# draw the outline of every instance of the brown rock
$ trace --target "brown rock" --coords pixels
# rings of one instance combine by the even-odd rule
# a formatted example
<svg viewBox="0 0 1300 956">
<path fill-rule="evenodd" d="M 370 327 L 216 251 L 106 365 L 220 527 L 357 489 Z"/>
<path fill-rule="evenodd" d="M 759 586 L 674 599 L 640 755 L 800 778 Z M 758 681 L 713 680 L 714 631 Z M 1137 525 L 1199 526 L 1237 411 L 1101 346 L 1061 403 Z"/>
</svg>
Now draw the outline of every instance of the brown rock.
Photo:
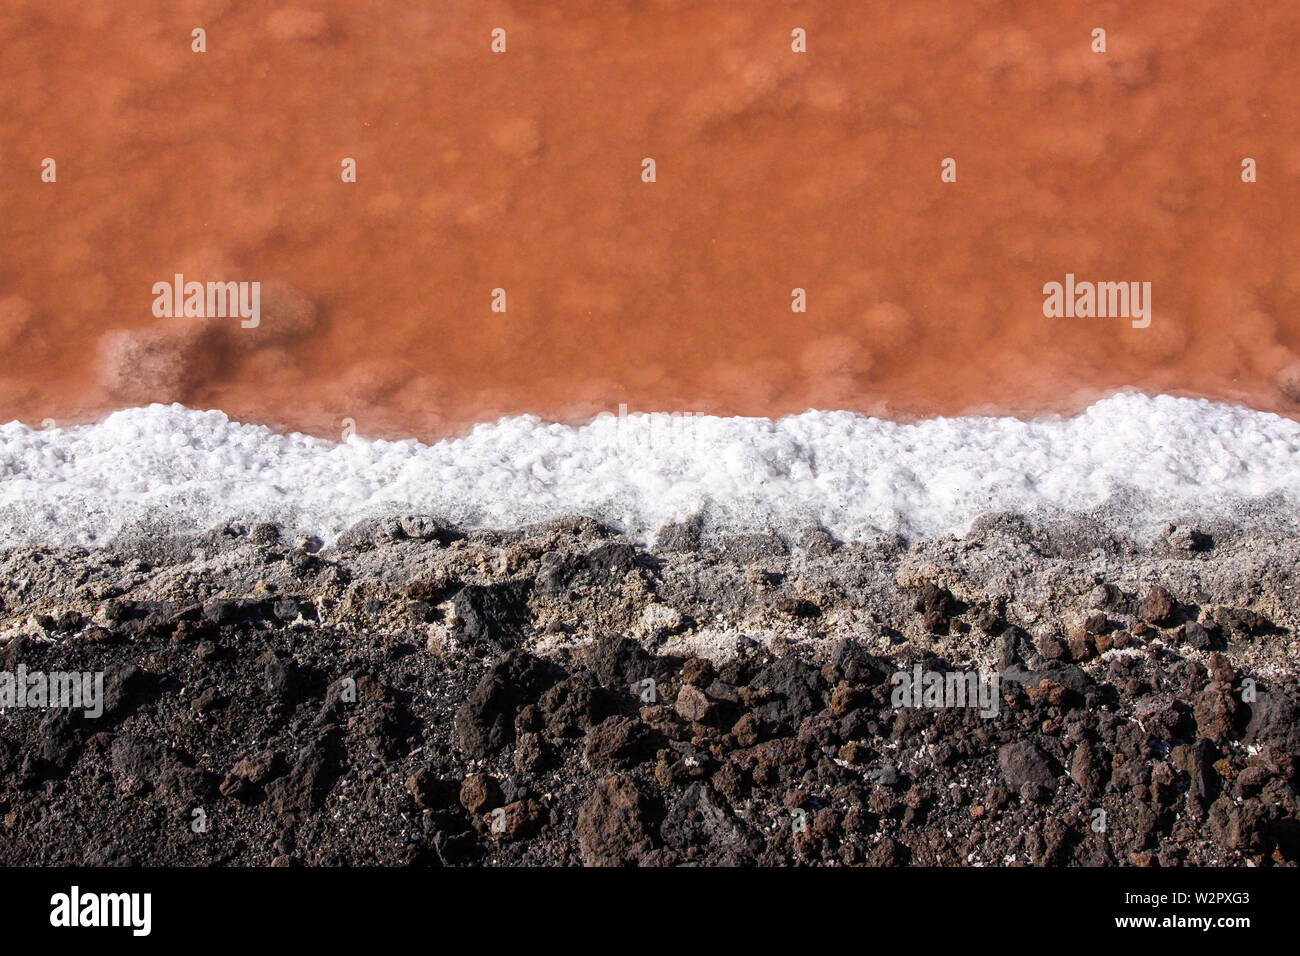
<svg viewBox="0 0 1300 956">
<path fill-rule="evenodd" d="M 421 768 L 410 775 L 405 782 L 406 789 L 418 807 L 425 808 L 430 806 L 432 802 L 434 779 L 427 769 Z"/>
<path fill-rule="evenodd" d="M 1216 681 L 1209 684 L 1196 699 L 1194 707 L 1194 716 L 1197 726 L 1198 735 L 1217 743 L 1224 743 L 1231 734 L 1237 717 L 1239 705 L 1230 685 Z"/>
<path fill-rule="evenodd" d="M 740 747 L 751 747 L 759 741 L 761 727 L 761 721 L 755 714 L 747 713 L 738 719 L 732 728 L 731 733 Z"/>
<path fill-rule="evenodd" d="M 219 786 L 219 791 L 226 797 L 241 797 L 254 786 L 258 786 L 270 779 L 274 774 L 278 758 L 273 752 L 243 759 L 236 763 Z"/>
<path fill-rule="evenodd" d="M 576 832 L 583 863 L 588 866 L 613 866 L 636 865 L 653 847 L 647 801 L 634 781 L 622 776 L 610 776 L 601 782 L 580 810 Z"/>
<path fill-rule="evenodd" d="M 862 764 L 868 762 L 872 756 L 870 748 L 859 742 L 851 741 L 840 748 L 838 755 L 840 759 L 850 764 Z"/>
<path fill-rule="evenodd" d="M 484 821 L 488 833 L 495 839 L 503 842 L 522 839 L 535 834 L 546 820 L 547 815 L 543 807 L 536 801 L 527 798 L 495 809 L 485 816 Z"/>
<path fill-rule="evenodd" d="M 594 770 L 627 769 L 649 758 L 653 733 L 642 721 L 619 715 L 605 719 L 588 733 L 584 749 L 584 759 L 588 767 Z"/>
<path fill-rule="evenodd" d="M 695 657 L 687 660 L 682 667 L 681 676 L 684 683 L 691 685 L 703 687 L 711 683 L 714 677 L 714 671 L 711 662 L 704 658 Z"/>
<path fill-rule="evenodd" d="M 1143 621 L 1156 626 L 1165 626 L 1172 622 L 1176 606 L 1171 593 L 1161 586 L 1155 585 L 1141 599 L 1138 606 L 1138 615 Z"/>
<path fill-rule="evenodd" d="M 704 722 L 713 714 L 713 706 L 706 694 L 697 687 L 690 684 L 684 684 L 680 689 L 675 706 L 676 711 L 682 718 L 695 722 Z"/>
<path fill-rule="evenodd" d="M 1086 633 L 1079 633 L 1072 636 L 1069 641 L 1069 650 L 1071 658 L 1077 662 L 1089 660 L 1095 656 L 1096 648 L 1091 636 Z"/>
<path fill-rule="evenodd" d="M 1027 740 L 1005 745 L 998 752 L 999 763 L 1008 785 L 1015 790 L 1022 790 L 1027 784 L 1055 791 L 1057 779 L 1048 757 L 1032 742 Z"/>
<path fill-rule="evenodd" d="M 840 681 L 836 686 L 832 694 L 830 705 L 832 714 L 837 717 L 841 717 L 858 706 L 860 695 L 853 685 L 845 681 Z"/>
<path fill-rule="evenodd" d="M 1067 650 L 1066 645 L 1054 635 L 1047 633 L 1043 633 L 1037 636 L 1036 644 L 1039 654 L 1047 660 L 1057 660 L 1066 656 Z"/>
<path fill-rule="evenodd" d="M 1090 614 L 1084 623 L 1084 630 L 1088 633 L 1094 635 L 1099 635 L 1105 633 L 1109 628 L 1109 622 L 1105 613 L 1098 611 Z"/>
<path fill-rule="evenodd" d="M 472 814 L 481 814 L 499 802 L 502 798 L 498 785 L 494 779 L 484 774 L 470 774 L 463 780 L 459 796 L 460 802 L 466 811 Z"/>
<path fill-rule="evenodd" d="M 1069 772 L 1071 778 L 1090 799 L 1101 793 L 1103 782 L 1102 762 L 1098 758 L 1092 744 L 1085 740 L 1075 751 L 1071 759 Z"/>
</svg>

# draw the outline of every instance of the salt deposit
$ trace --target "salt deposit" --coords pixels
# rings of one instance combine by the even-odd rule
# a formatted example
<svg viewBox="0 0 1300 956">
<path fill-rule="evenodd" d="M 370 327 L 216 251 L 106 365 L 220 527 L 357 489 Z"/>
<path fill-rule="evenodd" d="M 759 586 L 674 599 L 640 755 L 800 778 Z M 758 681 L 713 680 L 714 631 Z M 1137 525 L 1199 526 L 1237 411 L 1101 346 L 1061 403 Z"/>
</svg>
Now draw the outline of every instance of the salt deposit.
<svg viewBox="0 0 1300 956">
<path fill-rule="evenodd" d="M 577 428 L 523 416 L 480 425 L 465 436 L 433 444 L 352 437 L 340 443 L 230 421 L 224 413 L 160 405 L 118 411 L 97 424 L 38 430 L 15 422 L 0 427 L 0 540 L 6 543 L 91 544 L 140 530 L 199 531 L 228 520 L 273 520 L 329 540 L 361 517 L 394 513 L 430 513 L 464 526 L 508 528 L 563 515 L 584 514 L 645 540 L 664 524 L 700 513 L 714 530 L 796 529 L 817 523 L 846 541 L 894 531 L 913 538 L 963 532 L 981 514 L 1004 510 L 1045 517 L 1091 512 L 1139 534 L 1178 514 L 1218 519 L 1282 520 L 1300 501 L 1300 423 L 1279 416 L 1202 400 L 1125 393 L 1106 398 L 1074 418 L 938 418 L 907 425 L 844 412 L 810 412 L 777 420 L 655 414 L 603 415 Z"/>
</svg>

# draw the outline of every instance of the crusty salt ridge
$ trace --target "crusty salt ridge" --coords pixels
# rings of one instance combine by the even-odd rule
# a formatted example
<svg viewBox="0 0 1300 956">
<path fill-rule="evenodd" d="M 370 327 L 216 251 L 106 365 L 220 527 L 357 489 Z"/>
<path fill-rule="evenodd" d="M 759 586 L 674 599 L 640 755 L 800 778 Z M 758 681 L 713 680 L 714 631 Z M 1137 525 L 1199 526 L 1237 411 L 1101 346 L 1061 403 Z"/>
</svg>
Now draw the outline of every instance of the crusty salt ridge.
<svg viewBox="0 0 1300 956">
<path fill-rule="evenodd" d="M 158 405 L 119 411 L 98 424 L 37 430 L 15 422 L 0 427 L 0 542 L 89 545 L 140 532 L 192 532 L 229 520 L 272 521 L 331 540 L 362 516 L 432 513 L 464 527 L 512 528 L 565 515 L 583 514 L 647 541 L 663 525 L 699 513 L 711 531 L 792 530 L 818 524 L 842 540 L 864 540 L 884 531 L 915 538 L 963 533 L 981 513 L 1015 512 L 1038 519 L 1079 514 L 1142 536 L 1176 515 L 1259 528 L 1289 523 L 1300 498 L 1300 423 L 1272 414 L 1201 400 L 1124 393 L 1104 399 L 1074 418 L 957 417 L 902 424 L 845 412 L 809 412 L 777 420 L 608 413 L 578 427 L 543 422 L 532 416 L 507 418 L 437 444 L 352 438 L 340 443 L 230 421 L 224 413 Z"/>
</svg>

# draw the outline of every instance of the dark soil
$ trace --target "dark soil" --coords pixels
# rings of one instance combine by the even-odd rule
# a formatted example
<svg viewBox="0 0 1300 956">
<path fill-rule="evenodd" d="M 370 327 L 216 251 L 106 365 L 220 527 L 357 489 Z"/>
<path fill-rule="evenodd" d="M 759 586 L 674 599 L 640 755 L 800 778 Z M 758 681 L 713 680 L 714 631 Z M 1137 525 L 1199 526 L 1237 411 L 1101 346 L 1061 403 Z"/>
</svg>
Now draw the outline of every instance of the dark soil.
<svg viewBox="0 0 1300 956">
<path fill-rule="evenodd" d="M 1256 613 L 1194 615 L 1168 592 L 1109 593 L 1132 617 L 1101 614 L 1037 639 L 1004 618 L 1000 602 L 959 600 L 938 585 L 899 591 L 901 612 L 923 633 L 981 636 L 993 646 L 1002 687 L 999 713 L 893 706 L 891 675 L 917 665 L 942 673 L 957 666 L 882 623 L 861 639 L 745 641 L 715 660 L 657 651 L 656 642 L 613 631 L 542 649 L 535 626 L 539 600 L 598 607 L 625 600 L 630 581 L 653 593 L 673 557 L 618 542 L 537 555 L 499 577 L 371 580 L 357 597 L 358 557 L 277 546 L 273 531 L 255 529 L 244 541 L 269 565 L 295 562 L 303 585 L 212 596 L 218 572 L 198 570 L 176 599 L 138 598 L 146 589 L 112 587 L 70 609 L 31 614 L 31 598 L 7 597 L 1 670 L 104 672 L 105 712 L 97 720 L 66 711 L 11 707 L 0 718 L 0 859 L 9 864 L 179 865 L 964 865 L 1292 865 L 1300 859 L 1297 754 L 1300 749 L 1300 692 L 1292 676 L 1243 680 L 1232 649 L 1268 640 L 1273 624 Z M 58 579 L 118 562 L 110 553 L 11 552 L 9 588 L 16 560 Z M 406 547 L 457 548 L 455 532 L 440 528 Z M 817 621 L 818 607 L 792 598 L 783 609 L 791 621 Z M 176 570 L 174 560 L 134 568 L 141 581 Z"/>
</svg>

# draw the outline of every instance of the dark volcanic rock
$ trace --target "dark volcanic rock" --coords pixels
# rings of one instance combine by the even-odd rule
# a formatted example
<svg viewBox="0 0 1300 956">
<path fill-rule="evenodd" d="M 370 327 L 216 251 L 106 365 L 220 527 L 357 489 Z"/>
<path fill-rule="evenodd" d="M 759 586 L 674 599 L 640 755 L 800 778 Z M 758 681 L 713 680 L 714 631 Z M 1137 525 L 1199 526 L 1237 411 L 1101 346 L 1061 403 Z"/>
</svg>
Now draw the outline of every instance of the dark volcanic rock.
<svg viewBox="0 0 1300 956">
<path fill-rule="evenodd" d="M 516 713 L 527 704 L 534 703 L 562 676 L 554 666 L 519 648 L 508 653 L 492 666 L 457 712 L 455 724 L 462 746 L 470 754 L 479 757 L 486 756 L 514 739 Z"/>
<path fill-rule="evenodd" d="M 1270 744 L 1285 752 L 1300 753 L 1300 701 L 1278 690 L 1258 691 L 1255 702 L 1249 704 L 1250 717 L 1243 736 L 1246 743 L 1259 745 Z"/>
<path fill-rule="evenodd" d="M 632 571 L 637 565 L 636 549 L 625 543 L 606 543 L 584 554 L 559 555 L 552 552 L 543 557 L 541 570 L 536 581 L 539 591 L 553 595 L 560 594 L 574 587 L 599 585 Z"/>
<path fill-rule="evenodd" d="M 729 865 L 738 865 L 752 861 L 762 847 L 761 838 L 751 832 L 726 809 L 725 802 L 714 798 L 706 784 L 694 783 L 670 805 L 661 828 L 661 834 L 665 843 L 680 852 L 688 853 L 693 849 L 707 848 Z"/>
<path fill-rule="evenodd" d="M 591 730 L 587 736 L 583 754 L 587 766 L 596 771 L 629 768 L 648 759 L 652 755 L 655 738 L 653 730 L 641 720 L 618 715 L 605 720 Z"/>
<path fill-rule="evenodd" d="M 667 524 L 660 529 L 656 536 L 656 550 L 665 553 L 687 553 L 699 551 L 702 545 L 702 521 L 697 517 L 686 521 Z"/>
<path fill-rule="evenodd" d="M 1054 790 L 1058 780 L 1058 775 L 1049 757 L 1036 745 L 1029 740 L 1004 745 L 998 752 L 999 763 L 1008 786 L 1014 791 L 1022 792 L 1026 786 L 1034 786 Z"/>
<path fill-rule="evenodd" d="M 823 707 L 822 693 L 826 687 L 819 670 L 789 654 L 772 662 L 760 670 L 750 682 L 750 687 L 762 690 L 775 698 L 757 708 L 757 713 L 766 723 L 798 723 Z"/>
<path fill-rule="evenodd" d="M 636 642 L 627 638 L 607 635 L 588 651 L 587 664 L 596 680 L 607 687 L 630 688 L 636 687 L 639 694 L 641 683 L 648 679 L 661 683 L 672 677 L 681 665 L 680 658 L 652 655 Z"/>
<path fill-rule="evenodd" d="M 456 635 L 471 646 L 481 650 L 501 650 L 516 647 L 522 642 L 530 627 L 530 614 L 527 601 L 533 583 L 527 580 L 516 580 L 489 585 L 467 585 L 458 592 L 453 600 L 457 623 Z"/>
<path fill-rule="evenodd" d="M 915 609 L 923 615 L 925 627 L 930 632 L 940 634 L 948 634 L 950 619 L 961 611 L 961 605 L 948 590 L 928 582 L 921 589 L 915 603 Z"/>
<path fill-rule="evenodd" d="M 609 694 L 595 680 L 591 675 L 584 672 L 572 675 L 560 681 L 547 690 L 540 699 L 539 706 L 544 716 L 547 732 L 556 737 L 581 736 L 612 711 L 613 704 Z"/>
<path fill-rule="evenodd" d="M 1107 865 L 1286 866 L 1300 863 L 1300 708 L 1295 681 L 1291 565 L 1274 561 L 1256 581 L 1241 572 L 1248 557 L 1230 535 L 1202 555 L 1048 531 L 1009 538 L 995 521 L 964 543 L 806 543 L 791 557 L 771 534 L 731 539 L 698 551 L 649 553 L 589 521 L 462 535 L 395 519 L 374 525 L 363 542 L 314 554 L 267 530 L 211 532 L 194 558 L 192 541 L 154 540 L 132 549 L 9 548 L 0 555 L 1 669 L 104 673 L 104 713 L 6 704 L 0 735 L 0 842 L 14 865 L 729 865 Z M 893 707 L 890 676 L 917 666 L 942 673 L 1001 668 L 1000 707 L 984 715 L 969 707 Z M 1195 604 L 1147 595 L 1146 621 L 1134 624 L 1135 599 L 1103 580 L 1162 580 Z M 970 596 L 979 626 L 944 588 L 902 588 L 928 562 Z M 1047 660 L 1024 629 L 1068 637 Z M 1005 587 L 1023 571 L 1023 593 Z"/>
<path fill-rule="evenodd" d="M 335 734 L 326 734 L 304 746 L 297 755 L 287 775 L 274 781 L 267 789 L 271 807 L 279 814 L 306 813 L 319 809 L 338 774 L 338 742 Z"/>
</svg>

